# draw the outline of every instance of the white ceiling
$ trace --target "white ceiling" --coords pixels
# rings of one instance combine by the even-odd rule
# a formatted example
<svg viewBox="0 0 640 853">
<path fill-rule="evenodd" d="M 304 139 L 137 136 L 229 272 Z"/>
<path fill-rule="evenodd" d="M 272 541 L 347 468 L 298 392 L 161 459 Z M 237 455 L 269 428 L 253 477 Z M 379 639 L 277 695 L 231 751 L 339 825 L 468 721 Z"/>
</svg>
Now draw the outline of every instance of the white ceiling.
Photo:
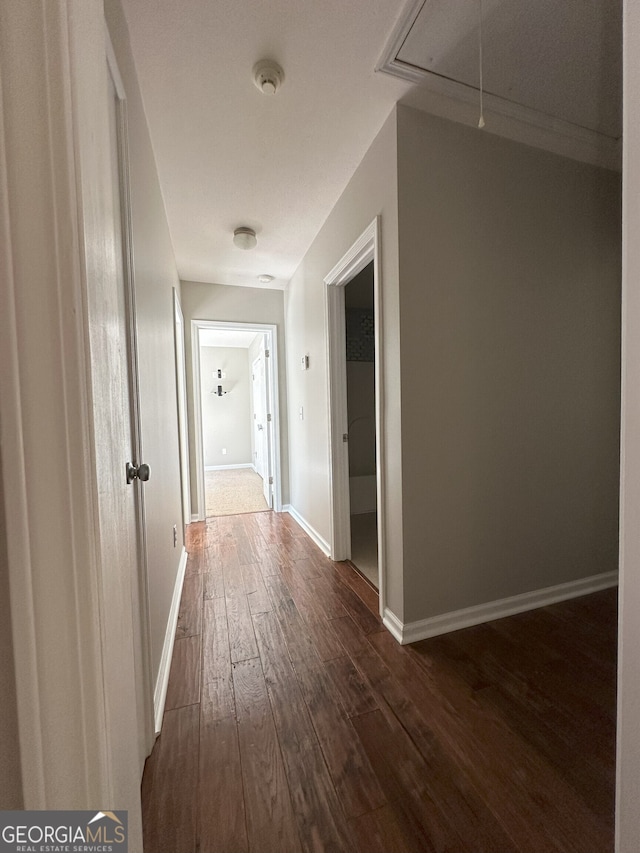
<svg viewBox="0 0 640 853">
<path fill-rule="evenodd" d="M 257 333 L 252 331 L 248 331 L 216 329 L 199 329 L 199 340 L 200 346 L 215 347 L 244 348 L 248 349 L 257 337 Z"/>
<path fill-rule="evenodd" d="M 398 98 L 410 87 L 406 82 L 373 72 L 380 52 L 402 9 L 403 0 L 123 0 L 171 232 L 179 274 L 186 280 L 258 286 L 257 275 L 265 273 L 277 277 L 270 287 L 286 285 Z M 279 62 L 286 77 L 277 96 L 265 96 L 253 85 L 253 64 L 266 57 Z M 256 229 L 259 246 L 250 252 L 236 248 L 232 242 L 233 230 L 242 224 Z"/>
<path fill-rule="evenodd" d="M 478 0 L 358 0 L 123 0 L 180 276 L 184 280 L 259 287 L 284 288 L 397 100 L 431 110 L 434 103 L 419 98 L 435 86 L 448 102 L 477 103 L 478 61 Z M 505 114 L 515 106 L 526 124 L 541 123 L 548 133 L 572 134 L 573 127 L 591 139 L 611 141 L 620 134 L 620 0 L 483 0 L 485 85 L 490 108 Z M 252 68 L 262 58 L 274 59 L 284 68 L 285 82 L 276 96 L 263 96 L 253 85 Z M 258 248 L 246 252 L 232 245 L 233 230 L 242 224 L 256 229 Z M 276 276 L 269 286 L 257 282 L 260 273 Z M 504 132 L 504 124 L 487 122 L 488 132 Z M 377 64 L 403 77 L 374 72 Z"/>
</svg>

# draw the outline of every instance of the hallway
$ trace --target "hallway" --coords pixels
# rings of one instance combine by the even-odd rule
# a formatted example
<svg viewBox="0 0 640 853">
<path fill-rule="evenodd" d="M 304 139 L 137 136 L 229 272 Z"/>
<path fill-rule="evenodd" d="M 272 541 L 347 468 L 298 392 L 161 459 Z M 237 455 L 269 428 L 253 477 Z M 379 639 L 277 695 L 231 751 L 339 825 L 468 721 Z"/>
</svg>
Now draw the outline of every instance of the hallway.
<svg viewBox="0 0 640 853">
<path fill-rule="evenodd" d="M 376 593 L 346 565 L 327 560 L 289 515 L 268 512 L 214 519 L 189 526 L 188 561 L 162 734 L 148 760 L 142 784 L 146 853 L 270 853 L 329 850 L 368 853 L 435 851 L 537 851 L 612 851 L 615 742 L 616 591 L 610 590 L 401 648 L 379 622 Z"/>
</svg>

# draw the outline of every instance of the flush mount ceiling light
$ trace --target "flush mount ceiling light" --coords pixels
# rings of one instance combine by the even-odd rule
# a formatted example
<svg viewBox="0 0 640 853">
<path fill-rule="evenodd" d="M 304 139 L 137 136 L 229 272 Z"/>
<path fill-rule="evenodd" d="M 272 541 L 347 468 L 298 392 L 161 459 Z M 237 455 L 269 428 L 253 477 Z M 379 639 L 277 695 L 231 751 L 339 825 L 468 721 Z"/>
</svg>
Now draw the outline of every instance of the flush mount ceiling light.
<svg viewBox="0 0 640 853">
<path fill-rule="evenodd" d="M 269 283 L 274 280 L 274 276 L 269 274 L 262 274 L 258 276 L 258 280 L 262 283 L 266 283 L 265 284 Z"/>
<path fill-rule="evenodd" d="M 247 227 L 240 227 L 234 230 L 233 243 L 239 248 L 245 250 L 253 249 L 257 244 L 256 232 L 252 229 Z"/>
<path fill-rule="evenodd" d="M 275 95 L 282 84 L 284 79 L 284 73 L 281 67 L 275 62 L 269 59 L 265 59 L 258 62 L 253 68 L 254 82 L 259 91 L 267 95 Z"/>
</svg>

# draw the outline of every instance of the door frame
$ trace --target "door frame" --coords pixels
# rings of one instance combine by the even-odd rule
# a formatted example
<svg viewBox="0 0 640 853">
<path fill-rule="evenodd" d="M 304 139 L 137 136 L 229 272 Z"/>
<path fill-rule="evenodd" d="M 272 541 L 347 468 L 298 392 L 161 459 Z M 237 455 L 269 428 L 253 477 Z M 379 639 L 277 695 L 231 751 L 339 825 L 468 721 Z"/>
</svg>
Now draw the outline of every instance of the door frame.
<svg viewBox="0 0 640 853">
<path fill-rule="evenodd" d="M 202 408 L 200 368 L 200 330 L 211 330 L 248 331 L 266 335 L 269 356 L 266 360 L 266 379 L 268 390 L 268 401 L 271 405 L 272 427 L 269 436 L 268 446 L 270 457 L 269 470 L 273 471 L 273 508 L 277 513 L 282 511 L 281 465 L 280 446 L 280 416 L 278 378 L 278 349 L 277 326 L 273 324 L 261 324 L 194 319 L 191 323 L 191 334 L 193 389 L 194 429 L 195 440 L 194 453 L 198 502 L 198 512 L 195 520 L 202 521 L 206 520 L 206 504 L 204 466 L 204 447 L 202 421 Z"/>
<path fill-rule="evenodd" d="M 263 493 L 270 509 L 273 503 L 273 488 L 265 479 L 271 478 L 269 445 L 270 439 L 270 424 L 266 419 L 266 415 L 269 411 L 268 384 L 266 380 L 265 361 L 265 348 L 263 336 L 262 348 L 259 355 L 254 358 L 251 363 L 251 393 L 252 429 L 252 444 L 254 448 L 254 469 L 263 479 Z M 256 412 L 256 404 L 255 367 L 261 360 L 263 364 L 262 373 L 263 371 L 262 381 L 259 387 L 261 394 L 260 408 L 264 412 L 265 420 L 262 431 L 264 435 L 259 439 L 255 428 Z M 262 456 L 262 474 L 258 470 L 257 462 L 258 456 L 257 443 L 263 444 L 261 448 Z M 266 446 L 266 455 L 264 452 Z"/>
<path fill-rule="evenodd" d="M 325 277 L 325 309 L 328 373 L 330 484 L 331 535 L 331 559 L 338 561 L 351 558 L 350 496 L 349 491 L 348 446 L 343 437 L 348 431 L 346 357 L 345 286 L 372 261 L 374 270 L 374 300 L 376 467 L 379 610 L 382 616 L 386 605 L 386 517 L 384 463 L 384 402 L 380 239 L 381 217 L 377 216 L 333 268 Z"/>
<path fill-rule="evenodd" d="M 183 520 L 183 532 L 186 525 L 191 522 L 191 503 L 189 457 L 187 402 L 186 354 L 184 317 L 177 289 L 173 287 L 174 327 L 174 339 L 176 370 L 176 384 L 180 462 L 182 504 Z"/>
</svg>

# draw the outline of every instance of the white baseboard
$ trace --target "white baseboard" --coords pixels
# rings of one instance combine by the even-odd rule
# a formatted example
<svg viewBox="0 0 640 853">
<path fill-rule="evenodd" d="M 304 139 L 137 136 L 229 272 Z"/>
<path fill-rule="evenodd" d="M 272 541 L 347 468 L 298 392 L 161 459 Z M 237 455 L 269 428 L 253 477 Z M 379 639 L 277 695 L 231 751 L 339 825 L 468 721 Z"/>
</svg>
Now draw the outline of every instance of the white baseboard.
<svg viewBox="0 0 640 853">
<path fill-rule="evenodd" d="M 388 607 L 385 607 L 383 615 L 383 624 L 397 641 L 399 644 L 405 644 L 409 641 L 403 640 L 404 627 L 403 623 L 398 618 Z"/>
<path fill-rule="evenodd" d="M 201 520 L 199 514 L 196 513 L 191 515 L 191 523 L 195 523 L 200 521 Z"/>
<path fill-rule="evenodd" d="M 234 469 L 238 469 L 251 468 L 255 471 L 255 466 L 251 463 L 238 463 L 240 464 L 235 464 L 212 466 L 205 466 L 204 470 L 207 471 L 227 470 Z"/>
<path fill-rule="evenodd" d="M 318 546 L 326 556 L 330 556 L 330 546 L 318 532 L 290 505 L 283 505 L 282 510 L 289 513 Z"/>
<path fill-rule="evenodd" d="M 513 596 L 404 624 L 398 618 L 393 612 L 386 608 L 383 617 L 383 623 L 398 642 L 402 644 L 408 644 L 431 637 L 523 612 L 616 586 L 618 582 L 618 571 L 613 571 Z"/>
<path fill-rule="evenodd" d="M 154 707 L 155 735 L 160 734 L 161 729 L 172 658 L 180 604 L 188 556 L 185 548 L 183 548 L 180 558 L 166 630 L 160 664 L 154 692 Z"/>
</svg>

